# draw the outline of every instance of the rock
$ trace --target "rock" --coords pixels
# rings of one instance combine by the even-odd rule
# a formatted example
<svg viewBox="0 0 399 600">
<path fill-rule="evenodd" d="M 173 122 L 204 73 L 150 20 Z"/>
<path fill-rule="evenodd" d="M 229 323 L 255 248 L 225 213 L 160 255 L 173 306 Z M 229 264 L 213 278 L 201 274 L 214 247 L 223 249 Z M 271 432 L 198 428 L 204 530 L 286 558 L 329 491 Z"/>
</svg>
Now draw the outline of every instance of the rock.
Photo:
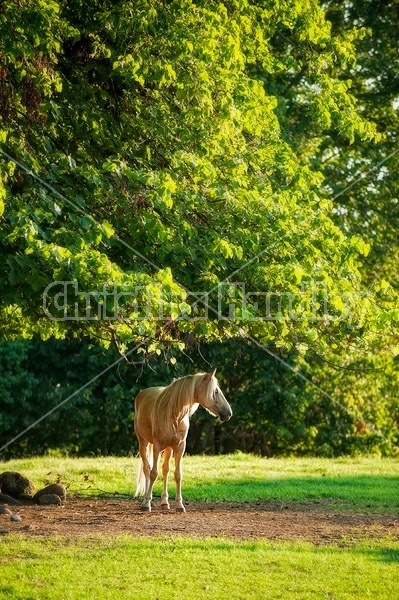
<svg viewBox="0 0 399 600">
<path fill-rule="evenodd" d="M 52 505 L 52 504 L 60 506 L 61 504 L 61 498 L 56 494 L 44 494 L 40 496 L 39 495 L 38 501 L 37 499 L 38 504 L 43 505 Z"/>
<path fill-rule="evenodd" d="M 0 514 L 5 514 L 10 515 L 12 514 L 10 510 L 6 507 L 4 505 L 0 505 Z"/>
<path fill-rule="evenodd" d="M 12 515 L 11 516 L 11 521 L 17 522 L 21 521 L 21 517 L 18 515 L 14 514 Z"/>
<path fill-rule="evenodd" d="M 30 495 L 26 494 L 22 494 L 18 497 L 21 502 L 18 503 L 32 503 L 33 501 L 33 497 Z"/>
<path fill-rule="evenodd" d="M 10 505 L 20 505 L 21 503 L 19 501 L 12 497 L 6 494 L 0 493 L 0 502 L 9 504 Z"/>
<path fill-rule="evenodd" d="M 17 472 L 3 472 L 0 476 L 0 486 L 1 492 L 8 495 L 13 497 L 18 498 L 22 495 L 26 495 L 31 497 L 35 491 L 35 487 L 32 481 Z"/>
<path fill-rule="evenodd" d="M 57 495 L 61 501 L 65 501 L 67 493 L 66 487 L 61 484 L 51 484 L 40 490 L 34 495 L 33 500 L 38 503 L 40 498 L 45 495 Z"/>
</svg>

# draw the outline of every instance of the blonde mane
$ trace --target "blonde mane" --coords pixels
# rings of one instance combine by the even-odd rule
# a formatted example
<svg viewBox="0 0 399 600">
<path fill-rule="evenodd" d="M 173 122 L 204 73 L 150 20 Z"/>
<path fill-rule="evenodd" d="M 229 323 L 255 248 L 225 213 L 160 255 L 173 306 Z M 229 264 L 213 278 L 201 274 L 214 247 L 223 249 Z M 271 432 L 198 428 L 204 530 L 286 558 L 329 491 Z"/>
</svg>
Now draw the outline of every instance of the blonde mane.
<svg viewBox="0 0 399 600">
<path fill-rule="evenodd" d="M 198 381 L 207 374 L 202 372 L 194 375 L 186 376 L 175 380 L 160 393 L 156 400 L 154 408 L 154 415 L 158 424 L 160 429 L 171 423 L 175 423 L 194 411 L 191 410 L 195 403 L 195 388 Z"/>
</svg>

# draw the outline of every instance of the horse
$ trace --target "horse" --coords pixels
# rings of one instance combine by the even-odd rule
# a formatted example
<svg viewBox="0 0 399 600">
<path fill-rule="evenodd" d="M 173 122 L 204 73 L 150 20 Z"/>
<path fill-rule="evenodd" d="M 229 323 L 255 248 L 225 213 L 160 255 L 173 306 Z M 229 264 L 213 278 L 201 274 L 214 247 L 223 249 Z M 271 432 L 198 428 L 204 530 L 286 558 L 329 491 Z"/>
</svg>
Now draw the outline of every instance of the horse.
<svg viewBox="0 0 399 600">
<path fill-rule="evenodd" d="M 141 511 L 151 511 L 152 490 L 158 475 L 159 456 L 163 451 L 164 457 L 162 466 L 163 482 L 163 490 L 161 498 L 161 509 L 170 510 L 168 491 L 169 462 L 173 452 L 175 461 L 176 503 L 176 512 L 185 512 L 181 491 L 182 475 L 181 462 L 185 451 L 190 417 L 201 405 L 213 416 L 224 422 L 232 418 L 232 409 L 222 393 L 215 375 L 216 369 L 211 373 L 198 373 L 173 380 L 167 387 L 152 387 L 141 390 L 135 399 L 134 429 L 138 440 L 140 459 L 135 497 L 142 496 Z"/>
</svg>

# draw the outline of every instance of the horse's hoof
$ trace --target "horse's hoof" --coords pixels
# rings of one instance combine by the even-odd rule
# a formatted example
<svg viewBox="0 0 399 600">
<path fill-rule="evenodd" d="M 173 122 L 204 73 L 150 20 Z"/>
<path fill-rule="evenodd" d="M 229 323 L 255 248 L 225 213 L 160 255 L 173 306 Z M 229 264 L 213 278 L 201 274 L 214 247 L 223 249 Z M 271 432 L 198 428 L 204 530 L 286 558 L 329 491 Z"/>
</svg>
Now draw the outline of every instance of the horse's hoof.
<svg viewBox="0 0 399 600">
<path fill-rule="evenodd" d="M 177 507 L 176 510 L 176 512 L 183 513 L 185 513 L 186 512 L 184 507 Z"/>
<path fill-rule="evenodd" d="M 141 506 L 140 508 L 142 512 L 149 512 L 151 511 L 151 507 L 149 506 Z"/>
<path fill-rule="evenodd" d="M 165 511 L 169 511 L 170 509 L 170 505 L 168 504 L 161 504 L 161 510 Z"/>
</svg>

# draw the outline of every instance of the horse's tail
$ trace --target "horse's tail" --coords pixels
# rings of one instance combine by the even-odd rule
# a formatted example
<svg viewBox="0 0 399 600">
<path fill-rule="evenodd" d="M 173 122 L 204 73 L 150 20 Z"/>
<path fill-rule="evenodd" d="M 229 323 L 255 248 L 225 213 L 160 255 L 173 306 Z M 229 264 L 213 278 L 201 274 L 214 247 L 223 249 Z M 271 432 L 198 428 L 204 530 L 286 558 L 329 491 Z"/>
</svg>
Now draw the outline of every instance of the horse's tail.
<svg viewBox="0 0 399 600">
<path fill-rule="evenodd" d="M 137 484 L 135 493 L 135 497 L 141 497 L 145 495 L 146 487 L 146 479 L 144 471 L 144 466 L 142 458 L 140 456 L 139 466 L 137 476 Z M 152 468 L 153 454 L 153 445 L 149 444 L 147 448 L 147 459 L 151 468 Z"/>
</svg>

